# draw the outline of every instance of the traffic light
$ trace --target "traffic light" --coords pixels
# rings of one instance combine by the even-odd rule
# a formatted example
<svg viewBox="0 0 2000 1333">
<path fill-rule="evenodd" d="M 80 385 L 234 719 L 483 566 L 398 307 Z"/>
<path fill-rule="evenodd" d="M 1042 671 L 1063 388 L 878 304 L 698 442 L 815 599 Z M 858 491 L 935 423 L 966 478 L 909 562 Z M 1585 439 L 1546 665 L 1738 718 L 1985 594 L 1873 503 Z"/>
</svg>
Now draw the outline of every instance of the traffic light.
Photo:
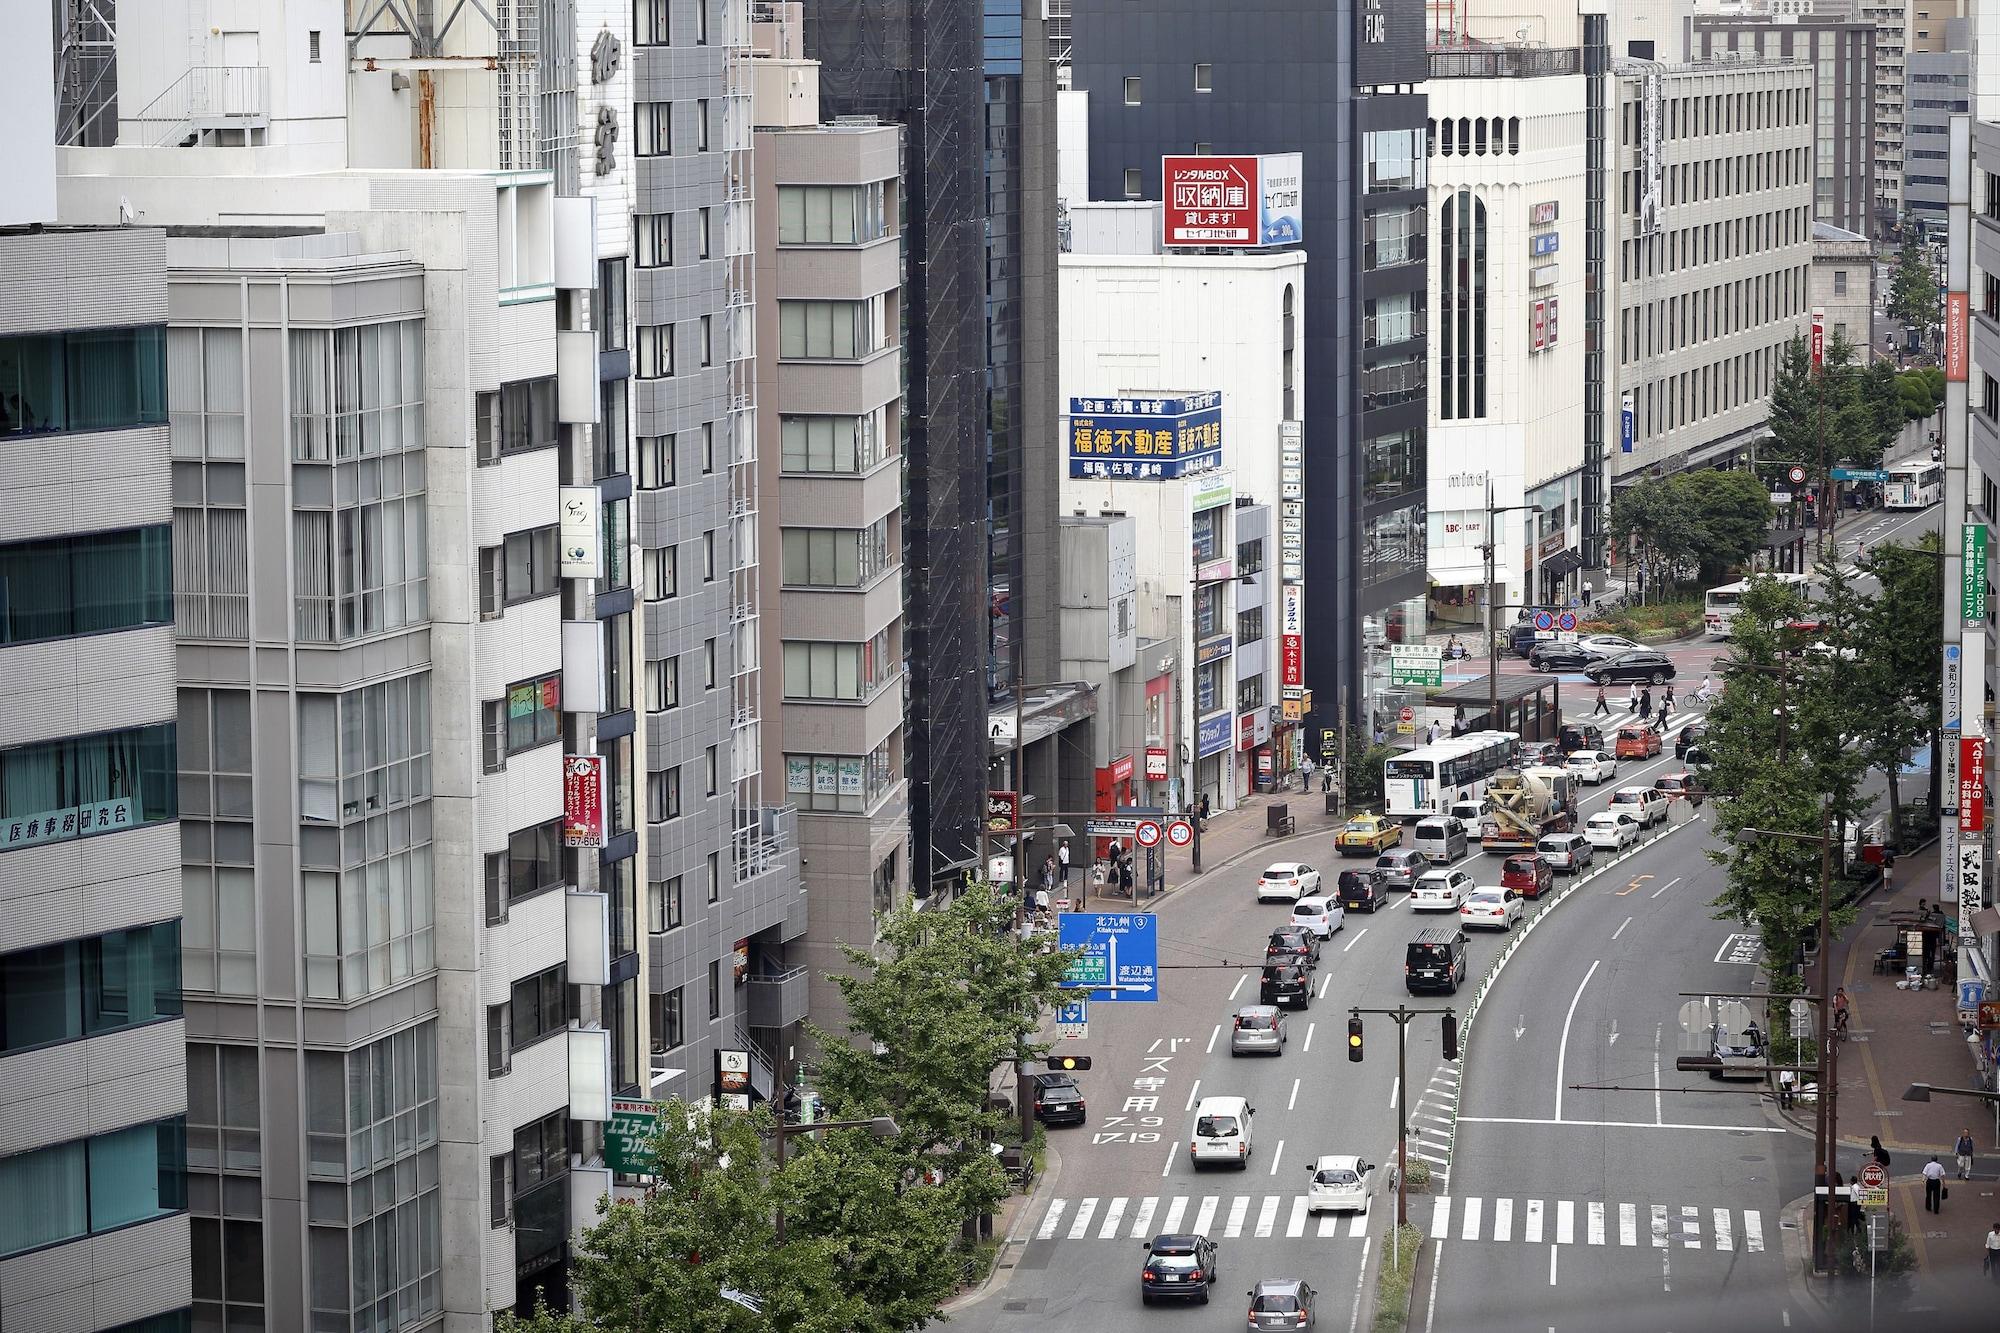
<svg viewBox="0 0 2000 1333">
<path fill-rule="evenodd" d="M 1348 1058 L 1350 1062 L 1361 1062 L 1363 1058 L 1363 1020 L 1358 1014 L 1350 1017 L 1348 1024 Z"/>
<path fill-rule="evenodd" d="M 1051 1056 L 1047 1058 L 1046 1065 L 1049 1070 L 1066 1072 L 1071 1071 L 1090 1070 L 1092 1063 L 1092 1058 L 1088 1056 L 1067 1055 L 1065 1056 Z"/>
<path fill-rule="evenodd" d="M 1455 1013 L 1447 1012 L 1442 1019 L 1443 1058 L 1448 1061 L 1456 1061 L 1459 1057 L 1458 1022 Z"/>
</svg>

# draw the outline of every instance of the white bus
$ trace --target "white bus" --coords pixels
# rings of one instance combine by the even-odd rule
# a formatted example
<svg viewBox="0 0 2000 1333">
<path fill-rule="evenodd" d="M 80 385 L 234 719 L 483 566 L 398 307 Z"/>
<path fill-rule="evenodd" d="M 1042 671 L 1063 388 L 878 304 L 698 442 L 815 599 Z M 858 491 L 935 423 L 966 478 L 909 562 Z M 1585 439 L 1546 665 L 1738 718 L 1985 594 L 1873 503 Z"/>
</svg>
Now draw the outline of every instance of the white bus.
<svg viewBox="0 0 2000 1333">
<path fill-rule="evenodd" d="M 1447 814 L 1456 799 L 1480 799 L 1491 774 L 1512 763 L 1519 735 L 1511 732 L 1482 731 L 1440 741 L 1386 760 L 1384 772 L 1385 814 L 1390 818 L 1412 820 L 1435 814 Z"/>
<path fill-rule="evenodd" d="M 1719 638 L 1730 637 L 1732 623 L 1739 610 L 1742 596 L 1756 579 L 1773 579 L 1796 588 L 1808 605 L 1818 599 L 1818 592 L 1809 575 L 1802 573 L 1770 573 L 1756 575 L 1750 580 L 1741 580 L 1710 589 L 1705 593 L 1704 626 L 1707 636 Z"/>
<path fill-rule="evenodd" d="M 1933 462 L 1909 462 L 1885 467 L 1886 479 L 1882 484 L 1883 503 L 1886 509 L 1922 509 L 1941 501 L 1944 476 L 1943 464 Z"/>
</svg>

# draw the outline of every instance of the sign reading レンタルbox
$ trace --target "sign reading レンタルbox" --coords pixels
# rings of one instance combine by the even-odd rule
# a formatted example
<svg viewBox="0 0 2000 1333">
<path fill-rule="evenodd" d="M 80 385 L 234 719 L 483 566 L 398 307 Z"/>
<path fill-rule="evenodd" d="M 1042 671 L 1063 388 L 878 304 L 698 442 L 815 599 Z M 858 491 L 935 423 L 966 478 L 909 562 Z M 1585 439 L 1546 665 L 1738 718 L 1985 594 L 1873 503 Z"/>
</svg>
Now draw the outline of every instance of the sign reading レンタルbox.
<svg viewBox="0 0 2000 1333">
<path fill-rule="evenodd" d="M 1302 156 L 1296 153 L 1264 155 L 1167 155 L 1162 158 L 1163 238 L 1164 247 L 1223 247 L 1246 248 L 1295 244 L 1303 240 L 1302 211 Z"/>
</svg>

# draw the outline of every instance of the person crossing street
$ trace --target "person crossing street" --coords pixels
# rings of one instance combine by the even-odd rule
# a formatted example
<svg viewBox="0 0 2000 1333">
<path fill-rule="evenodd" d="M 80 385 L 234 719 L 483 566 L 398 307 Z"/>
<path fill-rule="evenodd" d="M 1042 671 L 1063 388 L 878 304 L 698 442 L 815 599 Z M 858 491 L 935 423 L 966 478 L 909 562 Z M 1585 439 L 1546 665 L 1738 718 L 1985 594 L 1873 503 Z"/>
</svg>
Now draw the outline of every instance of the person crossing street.
<svg viewBox="0 0 2000 1333">
<path fill-rule="evenodd" d="M 1944 1169 L 1933 1154 L 1922 1169 L 1925 1186 L 1925 1209 L 1934 1213 L 1941 1213 L 1941 1205 L 1946 1192 L 1944 1184 Z"/>
<path fill-rule="evenodd" d="M 1972 1172 L 1974 1163 L 1975 1145 L 1969 1127 L 1961 1130 L 1954 1149 L 1957 1162 L 1959 1178 L 1968 1181 L 1972 1179 Z"/>
</svg>

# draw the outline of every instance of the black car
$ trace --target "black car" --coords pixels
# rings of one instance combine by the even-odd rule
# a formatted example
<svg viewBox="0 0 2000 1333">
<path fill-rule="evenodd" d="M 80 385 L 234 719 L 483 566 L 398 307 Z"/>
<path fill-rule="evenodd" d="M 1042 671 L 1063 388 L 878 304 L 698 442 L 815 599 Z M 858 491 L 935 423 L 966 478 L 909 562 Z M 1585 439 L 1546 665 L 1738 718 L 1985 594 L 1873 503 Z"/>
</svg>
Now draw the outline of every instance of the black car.
<svg viewBox="0 0 2000 1333">
<path fill-rule="evenodd" d="M 1312 996 L 1313 981 L 1311 972 L 1305 967 L 1295 962 L 1266 963 L 1260 978 L 1259 1001 L 1264 1004 L 1279 1005 L 1294 1005 L 1302 1009 L 1309 1008 Z"/>
<path fill-rule="evenodd" d="M 1519 657 L 1528 658 L 1539 640 L 1532 621 L 1518 621 L 1508 631 L 1508 650 Z"/>
<path fill-rule="evenodd" d="M 1149 1252 L 1141 1273 L 1142 1304 L 1151 1304 L 1156 1299 L 1191 1299 L 1208 1304 L 1210 1288 L 1216 1276 L 1217 1247 L 1204 1236 L 1196 1234 L 1160 1234 L 1143 1247 Z"/>
<path fill-rule="evenodd" d="M 1427 928 L 1406 944 L 1406 988 L 1411 995 L 1426 992 L 1455 993 L 1466 978 L 1466 935 L 1454 928 Z"/>
<path fill-rule="evenodd" d="M 1293 925 L 1286 925 L 1273 930 L 1267 943 L 1266 964 L 1278 961 L 1297 961 L 1309 968 L 1316 966 L 1320 955 L 1319 937 L 1308 927 Z"/>
<path fill-rule="evenodd" d="M 1036 1120 L 1049 1125 L 1071 1123 L 1082 1126 L 1086 1121 L 1086 1105 L 1083 1093 L 1072 1077 L 1065 1073 L 1044 1073 L 1034 1075 L 1034 1112 Z"/>
<path fill-rule="evenodd" d="M 1649 650 L 1634 650 L 1598 661 L 1585 668 L 1583 674 L 1594 684 L 1637 682 L 1658 685 L 1674 679 L 1677 671 L 1673 662 L 1661 653 Z"/>
<path fill-rule="evenodd" d="M 1364 870 L 1345 870 L 1340 872 L 1337 883 L 1337 896 L 1343 910 L 1377 912 L 1387 900 L 1387 891 L 1382 872 L 1372 869 Z"/>
<path fill-rule="evenodd" d="M 1536 669 L 1547 672 L 1582 671 L 1604 655 L 1586 648 L 1576 642 L 1548 641 L 1536 643 L 1528 654 L 1529 664 Z"/>
<path fill-rule="evenodd" d="M 1517 763 L 1521 766 L 1553 765 L 1559 767 L 1563 766 L 1565 754 L 1558 741 L 1523 741 L 1517 748 Z"/>
</svg>

